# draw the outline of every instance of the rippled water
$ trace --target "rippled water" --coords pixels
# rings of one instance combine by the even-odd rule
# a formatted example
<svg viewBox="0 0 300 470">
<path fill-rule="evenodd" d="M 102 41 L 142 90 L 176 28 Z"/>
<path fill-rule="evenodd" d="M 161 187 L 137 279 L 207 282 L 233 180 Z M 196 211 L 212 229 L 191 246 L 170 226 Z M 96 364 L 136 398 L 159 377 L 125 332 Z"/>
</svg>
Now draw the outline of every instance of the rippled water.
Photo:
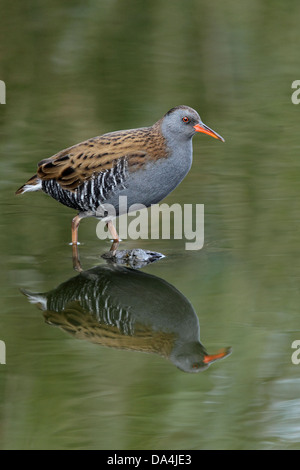
<svg viewBox="0 0 300 470">
<path fill-rule="evenodd" d="M 299 78 L 299 3 L 274 1 L 209 3 L 201 1 L 130 2 L 92 0 L 88 2 L 0 2 L 5 15 L 0 32 L 0 79 L 5 81 L 7 89 L 6 105 L 0 105 L 1 245 L 1 294 L 0 339 L 6 344 L 6 364 L 0 364 L 0 449 L 298 449 L 300 437 L 299 416 L 300 366 L 292 363 L 292 342 L 300 339 L 299 317 L 299 187 L 300 167 L 299 106 L 291 104 L 291 82 Z M 84 273 L 73 271 L 70 242 L 70 223 L 74 212 L 38 192 L 15 198 L 14 191 L 34 173 L 37 162 L 78 141 L 112 130 L 150 125 L 173 106 L 184 103 L 198 109 L 203 121 L 227 139 L 225 145 L 204 135 L 194 137 L 194 162 L 190 174 L 164 202 L 205 204 L 205 245 L 200 251 L 185 251 L 185 240 L 124 240 L 123 249 L 141 248 L 163 253 L 166 257 L 136 272 L 112 267 L 100 256 L 109 249 L 109 243 L 96 238 L 96 219 L 85 219 L 80 226 L 80 258 Z M 189 364 L 191 342 L 193 354 L 213 353 L 231 346 L 231 354 L 197 373 L 183 372 Z"/>
</svg>

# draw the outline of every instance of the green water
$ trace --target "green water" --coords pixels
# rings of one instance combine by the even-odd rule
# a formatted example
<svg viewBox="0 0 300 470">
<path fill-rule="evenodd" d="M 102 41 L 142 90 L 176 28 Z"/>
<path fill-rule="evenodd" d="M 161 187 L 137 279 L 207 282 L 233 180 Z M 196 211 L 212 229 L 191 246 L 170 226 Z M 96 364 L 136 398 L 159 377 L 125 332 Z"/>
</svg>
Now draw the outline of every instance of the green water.
<svg viewBox="0 0 300 470">
<path fill-rule="evenodd" d="M 0 338 L 6 344 L 6 364 L 0 364 L 0 449 L 299 449 L 300 365 L 292 364 L 292 342 L 300 339 L 299 315 L 300 149 L 299 117 L 300 107 L 291 103 L 291 83 L 299 78 L 300 6 L 298 1 L 168 1 L 110 0 L 21 2 L 1 0 L 0 57 L 0 79 L 6 81 L 6 105 L 0 105 L 0 149 L 1 207 Z M 164 202 L 205 204 L 205 246 L 199 251 L 185 251 L 185 240 L 126 240 L 121 247 L 128 249 L 137 247 L 161 252 L 167 257 L 141 270 L 171 285 L 192 305 L 199 319 L 201 342 L 210 353 L 231 345 L 232 354 L 195 375 L 183 372 L 164 356 L 108 347 L 77 338 L 58 327 L 46 323 L 42 311 L 27 300 L 20 289 L 36 292 L 49 292 L 76 275 L 71 264 L 70 222 L 75 213 L 39 192 L 16 197 L 13 192 L 35 172 L 36 162 L 84 139 L 113 130 L 150 125 L 177 104 L 187 104 L 198 110 L 204 122 L 226 138 L 225 145 L 205 135 L 195 135 L 193 168 L 181 185 Z M 110 246 L 96 237 L 96 219 L 86 219 L 80 226 L 80 255 L 84 271 L 105 263 L 101 256 Z"/>
</svg>

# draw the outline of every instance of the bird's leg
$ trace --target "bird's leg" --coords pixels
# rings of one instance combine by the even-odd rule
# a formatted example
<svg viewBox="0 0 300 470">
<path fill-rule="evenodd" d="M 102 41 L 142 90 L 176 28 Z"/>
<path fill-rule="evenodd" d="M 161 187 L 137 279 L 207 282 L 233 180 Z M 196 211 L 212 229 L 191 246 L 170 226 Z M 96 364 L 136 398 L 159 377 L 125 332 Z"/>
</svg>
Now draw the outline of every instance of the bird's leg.
<svg viewBox="0 0 300 470">
<path fill-rule="evenodd" d="M 81 217 L 78 215 L 72 219 L 72 244 L 73 246 L 78 244 L 78 228 L 80 223 Z"/>
<path fill-rule="evenodd" d="M 120 240 L 119 236 L 115 227 L 112 221 L 110 219 L 107 223 L 107 226 L 110 233 L 112 237 L 113 241 L 110 251 L 114 252 L 115 253 L 118 247 Z"/>
<path fill-rule="evenodd" d="M 119 241 L 116 241 L 114 240 L 111 246 L 110 250 L 113 254 L 114 256 L 117 250 L 119 245 Z"/>
<path fill-rule="evenodd" d="M 80 272 L 83 270 L 82 269 L 79 257 L 78 246 L 78 228 L 80 223 L 81 217 L 78 215 L 73 218 L 71 227 L 72 229 L 72 249 L 73 267 L 75 270 Z"/>
<path fill-rule="evenodd" d="M 74 244 L 72 244 L 72 250 L 73 266 L 74 270 L 79 271 L 77 272 L 82 272 L 83 270 L 81 266 L 78 249 L 78 245 Z"/>
</svg>

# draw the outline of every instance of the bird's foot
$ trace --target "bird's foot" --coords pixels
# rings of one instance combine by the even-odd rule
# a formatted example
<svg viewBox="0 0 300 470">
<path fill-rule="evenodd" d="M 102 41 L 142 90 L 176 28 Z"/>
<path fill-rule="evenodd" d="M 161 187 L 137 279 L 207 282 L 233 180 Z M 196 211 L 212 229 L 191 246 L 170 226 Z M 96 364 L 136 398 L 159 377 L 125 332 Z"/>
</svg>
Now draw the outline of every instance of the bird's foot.
<svg viewBox="0 0 300 470">
<path fill-rule="evenodd" d="M 102 257 L 108 261 L 120 265 L 125 265 L 132 268 L 139 269 L 160 259 L 164 258 L 164 255 L 160 253 L 146 250 L 138 249 L 134 249 L 130 250 L 119 250 L 115 252 L 111 250 L 108 252 L 103 254 Z"/>
</svg>

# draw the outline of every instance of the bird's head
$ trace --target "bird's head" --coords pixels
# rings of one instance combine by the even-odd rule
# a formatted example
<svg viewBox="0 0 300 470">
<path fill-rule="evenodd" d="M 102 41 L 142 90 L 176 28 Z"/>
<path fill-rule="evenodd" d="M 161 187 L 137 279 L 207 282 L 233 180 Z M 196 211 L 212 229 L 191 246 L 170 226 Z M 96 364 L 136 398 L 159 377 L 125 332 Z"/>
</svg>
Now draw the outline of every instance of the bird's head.
<svg viewBox="0 0 300 470">
<path fill-rule="evenodd" d="M 176 136 L 181 139 L 189 139 L 193 137 L 197 132 L 206 134 L 215 138 L 223 142 L 225 142 L 224 138 L 222 137 L 210 128 L 203 123 L 198 113 L 193 109 L 187 106 L 178 106 L 173 108 L 166 113 L 162 120 L 162 131 L 165 136 L 170 135 Z"/>
</svg>

